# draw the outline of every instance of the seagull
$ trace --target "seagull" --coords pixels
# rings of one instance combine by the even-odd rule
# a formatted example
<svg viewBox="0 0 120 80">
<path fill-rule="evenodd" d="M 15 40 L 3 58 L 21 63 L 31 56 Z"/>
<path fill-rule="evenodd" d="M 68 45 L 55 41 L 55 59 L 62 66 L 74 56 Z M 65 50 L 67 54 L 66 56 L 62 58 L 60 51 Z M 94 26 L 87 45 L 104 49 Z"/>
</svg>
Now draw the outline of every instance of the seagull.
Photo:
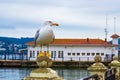
<svg viewBox="0 0 120 80">
<path fill-rule="evenodd" d="M 34 46 L 39 45 L 40 45 L 41 49 L 41 53 L 42 51 L 42 47 L 43 45 L 47 45 L 47 52 L 49 47 L 48 44 L 49 44 L 53 42 L 55 38 L 53 31 L 51 27 L 54 26 L 59 26 L 59 24 L 58 23 L 54 23 L 51 21 L 47 21 L 43 24 L 43 28 L 42 26 L 40 30 L 39 28 L 36 32 L 34 42 Z"/>
</svg>

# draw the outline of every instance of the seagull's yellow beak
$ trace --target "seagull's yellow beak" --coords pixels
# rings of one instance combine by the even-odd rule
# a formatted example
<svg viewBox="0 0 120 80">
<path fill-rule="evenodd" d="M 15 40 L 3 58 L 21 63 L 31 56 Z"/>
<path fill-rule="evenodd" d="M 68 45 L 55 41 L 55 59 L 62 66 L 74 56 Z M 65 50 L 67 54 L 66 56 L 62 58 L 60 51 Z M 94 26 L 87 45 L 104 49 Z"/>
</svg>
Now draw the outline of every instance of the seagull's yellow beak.
<svg viewBox="0 0 120 80">
<path fill-rule="evenodd" d="M 57 23 L 53 23 L 52 26 L 59 26 L 59 24 Z"/>
</svg>

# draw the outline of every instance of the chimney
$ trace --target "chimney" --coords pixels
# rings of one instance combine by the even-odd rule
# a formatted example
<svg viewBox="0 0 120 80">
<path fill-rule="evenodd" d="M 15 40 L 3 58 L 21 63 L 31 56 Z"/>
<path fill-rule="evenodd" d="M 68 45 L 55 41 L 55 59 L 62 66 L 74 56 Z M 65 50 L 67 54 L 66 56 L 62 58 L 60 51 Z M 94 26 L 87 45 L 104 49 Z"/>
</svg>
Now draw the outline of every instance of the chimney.
<svg viewBox="0 0 120 80">
<path fill-rule="evenodd" d="M 89 43 L 89 38 L 87 38 L 87 43 Z"/>
<path fill-rule="evenodd" d="M 105 38 L 105 42 L 107 42 L 107 38 Z"/>
</svg>

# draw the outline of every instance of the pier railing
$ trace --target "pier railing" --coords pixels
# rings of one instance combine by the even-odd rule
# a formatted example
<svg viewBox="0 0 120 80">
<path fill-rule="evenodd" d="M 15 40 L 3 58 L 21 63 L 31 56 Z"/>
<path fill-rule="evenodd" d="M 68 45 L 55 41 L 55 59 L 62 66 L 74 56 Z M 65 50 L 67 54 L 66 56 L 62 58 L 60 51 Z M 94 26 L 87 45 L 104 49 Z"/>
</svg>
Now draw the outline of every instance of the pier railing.
<svg viewBox="0 0 120 80">
<path fill-rule="evenodd" d="M 105 80 L 117 80 L 115 78 L 116 72 L 116 68 L 111 68 L 113 69 L 108 69 L 105 73 Z M 79 80 L 100 80 L 99 76 L 97 75 L 99 74 L 95 74 L 90 76 L 89 76 L 82 79 Z"/>
<path fill-rule="evenodd" d="M 98 75 L 96 74 L 92 75 L 88 77 L 86 77 L 84 78 L 79 80 L 100 80 Z"/>
<path fill-rule="evenodd" d="M 105 80 L 115 80 L 116 68 L 111 68 L 113 69 L 108 69 L 105 73 Z"/>
<path fill-rule="evenodd" d="M 72 62 L 77 61 L 82 62 L 80 61 L 88 62 L 92 62 L 90 61 L 94 62 L 94 56 L 90 56 L 88 57 L 86 56 L 82 57 L 84 56 L 81 56 L 77 57 L 52 57 L 52 61 L 61 61 L 62 62 L 67 61 Z M 9 54 L 5 53 L 7 54 L 0 54 L 0 59 L 5 60 L 36 60 L 36 58 L 34 57 L 28 57 L 28 55 L 26 54 L 21 53 L 11 54 L 13 53 Z M 112 61 L 112 58 L 106 58 L 105 56 L 103 57 L 102 58 L 102 62 L 108 62 Z"/>
</svg>

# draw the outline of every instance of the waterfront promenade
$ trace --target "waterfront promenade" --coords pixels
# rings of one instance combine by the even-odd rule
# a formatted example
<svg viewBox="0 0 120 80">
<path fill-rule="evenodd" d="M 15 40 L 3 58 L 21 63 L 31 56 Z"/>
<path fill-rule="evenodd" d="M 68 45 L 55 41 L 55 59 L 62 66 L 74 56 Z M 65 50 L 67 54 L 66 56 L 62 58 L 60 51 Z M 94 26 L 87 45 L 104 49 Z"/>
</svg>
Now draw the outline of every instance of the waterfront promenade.
<svg viewBox="0 0 120 80">
<path fill-rule="evenodd" d="M 24 54 L 23 56 L 23 54 L 15 55 L 16 54 L 12 55 L 13 54 L 9 55 L 0 55 L 1 60 L 0 61 L 0 67 L 34 67 L 32 68 L 37 67 L 38 67 L 36 63 L 36 61 L 32 61 L 28 59 L 30 58 L 26 57 L 28 56 Z M 78 61 L 71 60 L 73 59 L 71 58 L 72 59 L 68 61 L 64 61 L 63 57 L 61 60 L 62 61 L 58 61 L 55 59 L 53 59 L 53 63 L 51 67 L 68 67 L 66 68 L 71 67 L 86 68 L 93 64 L 94 62 L 95 61 L 90 61 L 90 59 L 88 58 L 86 58 L 86 61 L 82 61 L 81 58 L 78 58 Z M 110 62 L 111 61 L 103 61 L 103 65 L 104 63 L 107 67 Z"/>
<path fill-rule="evenodd" d="M 53 63 L 51 67 L 58 67 L 69 68 L 73 67 L 82 68 L 86 68 L 94 63 L 95 62 L 89 61 L 61 61 L 63 62 L 59 61 L 53 61 Z M 22 60 L 0 60 L 0 67 L 34 67 L 32 68 L 38 67 L 36 63 L 36 61 Z M 103 62 L 104 65 L 105 63 L 106 67 L 109 63 L 110 62 Z"/>
</svg>

